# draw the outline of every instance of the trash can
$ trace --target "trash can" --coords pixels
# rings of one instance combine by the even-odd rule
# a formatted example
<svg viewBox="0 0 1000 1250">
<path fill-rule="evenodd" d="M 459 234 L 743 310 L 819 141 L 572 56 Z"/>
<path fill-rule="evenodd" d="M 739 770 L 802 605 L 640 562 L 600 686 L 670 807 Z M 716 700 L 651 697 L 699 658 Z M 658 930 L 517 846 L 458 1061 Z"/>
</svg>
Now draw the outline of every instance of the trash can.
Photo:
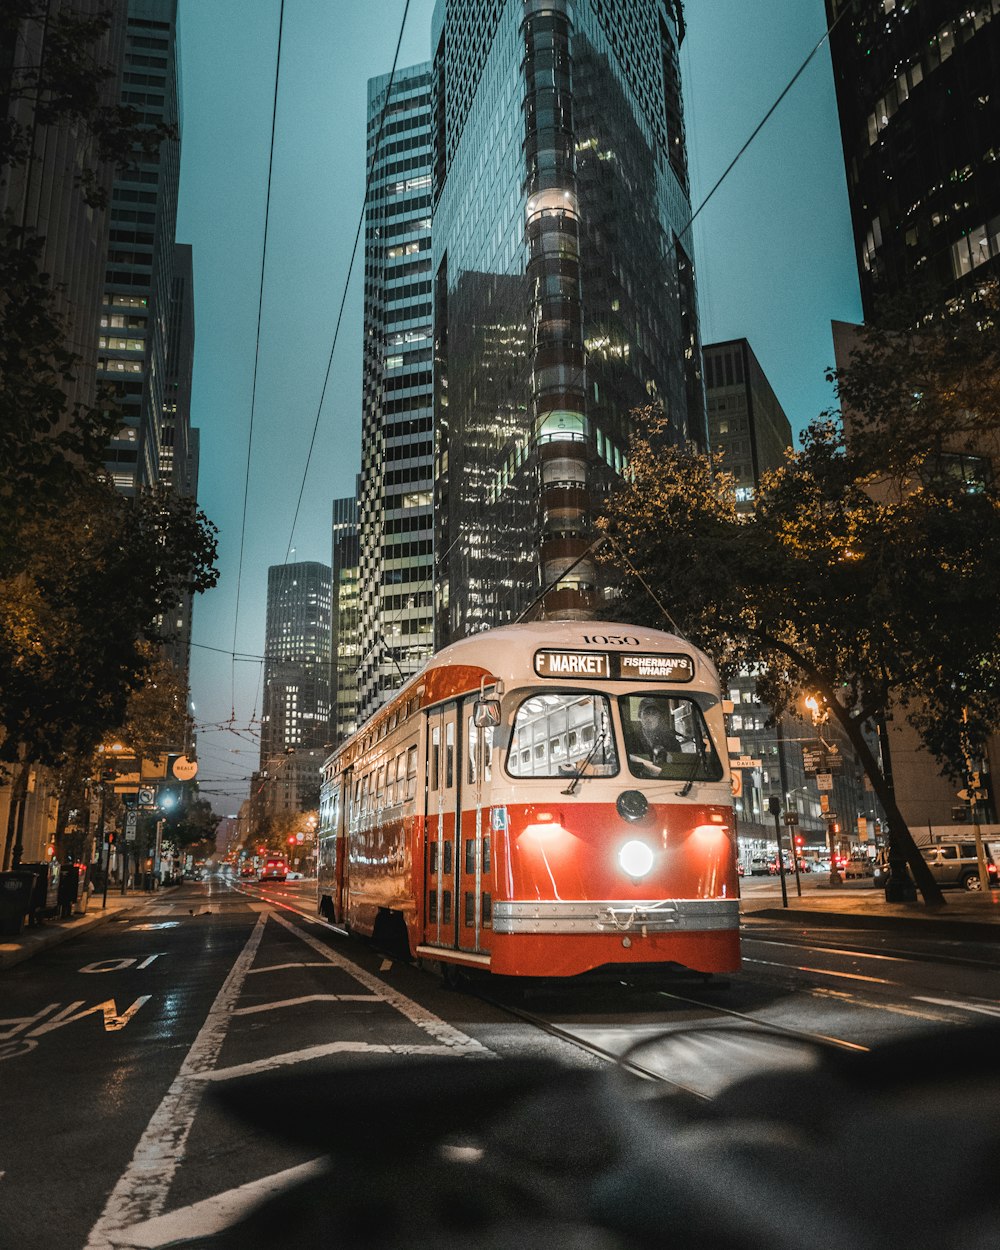
<svg viewBox="0 0 1000 1250">
<path fill-rule="evenodd" d="M 0 933 L 7 935 L 19 935 L 30 910 L 35 891 L 36 877 L 32 871 L 17 870 L 0 873 Z"/>
<path fill-rule="evenodd" d="M 78 870 L 78 892 L 77 899 L 73 906 L 73 913 L 78 915 L 86 914 L 93 886 L 90 877 L 90 867 L 86 864 L 81 863 L 76 866 Z"/>
<path fill-rule="evenodd" d="M 29 907 L 29 924 L 38 925 L 42 918 L 57 914 L 59 907 L 58 891 L 59 887 L 60 867 L 56 861 L 33 863 L 22 863 L 19 869 L 35 874 L 34 892 Z"/>
<path fill-rule="evenodd" d="M 65 863 L 62 867 L 59 875 L 57 897 L 60 917 L 65 919 L 70 917 L 78 900 L 81 874 L 80 866 L 73 863 Z"/>
</svg>

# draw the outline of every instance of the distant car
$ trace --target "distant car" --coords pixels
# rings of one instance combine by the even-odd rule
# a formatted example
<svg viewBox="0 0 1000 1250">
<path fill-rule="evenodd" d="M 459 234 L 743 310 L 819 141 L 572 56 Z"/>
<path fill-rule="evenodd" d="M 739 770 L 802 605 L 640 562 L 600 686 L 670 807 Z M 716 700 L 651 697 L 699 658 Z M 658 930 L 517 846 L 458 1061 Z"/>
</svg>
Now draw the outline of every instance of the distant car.
<svg viewBox="0 0 1000 1250">
<path fill-rule="evenodd" d="M 304 874 L 300 872 L 294 871 L 289 871 L 287 874 L 287 880 L 299 880 L 304 878 Z"/>
<path fill-rule="evenodd" d="M 278 858 L 268 858 L 265 862 L 264 866 L 261 871 L 259 879 L 263 882 L 268 880 L 281 881 L 286 880 L 288 873 L 286 861 Z"/>
<path fill-rule="evenodd" d="M 239 874 L 242 879 L 253 878 L 256 876 L 256 870 L 252 864 L 247 863 L 242 866 Z"/>
</svg>

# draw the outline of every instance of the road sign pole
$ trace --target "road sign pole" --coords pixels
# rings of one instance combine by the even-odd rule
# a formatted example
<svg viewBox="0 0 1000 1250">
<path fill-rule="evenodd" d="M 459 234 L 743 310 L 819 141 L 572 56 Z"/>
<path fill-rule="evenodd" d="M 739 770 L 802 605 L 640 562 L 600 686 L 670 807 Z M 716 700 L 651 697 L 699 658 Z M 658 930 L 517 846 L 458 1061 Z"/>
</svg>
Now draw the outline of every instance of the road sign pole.
<svg viewBox="0 0 1000 1250">
<path fill-rule="evenodd" d="M 776 795 L 770 795 L 769 800 L 769 810 L 774 818 L 776 834 L 778 867 L 781 883 L 783 907 L 788 908 L 788 899 L 783 860 L 783 850 L 780 819 L 781 801 Z"/>
</svg>

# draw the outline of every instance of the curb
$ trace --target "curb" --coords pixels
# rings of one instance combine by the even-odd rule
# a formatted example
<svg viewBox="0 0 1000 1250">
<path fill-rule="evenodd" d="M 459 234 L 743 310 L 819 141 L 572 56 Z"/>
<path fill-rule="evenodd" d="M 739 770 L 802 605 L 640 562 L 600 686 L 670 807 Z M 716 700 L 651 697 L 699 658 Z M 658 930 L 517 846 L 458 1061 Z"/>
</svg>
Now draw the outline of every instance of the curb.
<svg viewBox="0 0 1000 1250">
<path fill-rule="evenodd" d="M 61 922 L 38 929 L 25 929 L 19 937 L 13 939 L 8 949 L 3 949 L 4 939 L 0 934 L 0 972 L 18 964 L 40 952 L 107 922 L 113 918 L 147 905 L 153 900 L 149 897 L 137 897 L 124 905 L 92 910 L 89 906 L 86 913 L 68 922 Z"/>
<path fill-rule="evenodd" d="M 801 909 L 765 908 L 740 912 L 741 920 L 755 918 L 813 926 L 825 926 L 837 928 L 869 928 L 879 930 L 904 931 L 911 935 L 916 933 L 969 938 L 1000 944 L 1000 924 L 966 919 L 961 917 L 949 918 L 939 914 L 923 917 L 916 915 L 874 915 L 862 913 L 817 911 Z"/>
</svg>

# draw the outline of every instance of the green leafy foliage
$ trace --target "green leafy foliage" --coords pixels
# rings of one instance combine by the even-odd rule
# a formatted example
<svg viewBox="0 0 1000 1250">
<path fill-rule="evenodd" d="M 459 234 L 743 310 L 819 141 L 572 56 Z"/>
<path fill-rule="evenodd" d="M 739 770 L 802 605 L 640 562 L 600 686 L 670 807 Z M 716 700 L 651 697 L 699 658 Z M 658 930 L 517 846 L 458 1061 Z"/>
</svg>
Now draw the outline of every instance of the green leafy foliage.
<svg viewBox="0 0 1000 1250">
<path fill-rule="evenodd" d="M 641 433 L 630 448 L 630 478 L 610 500 L 599 526 L 610 540 L 601 557 L 612 564 L 622 558 L 635 576 L 627 582 L 622 604 L 624 619 L 663 626 L 662 604 L 688 637 L 716 657 L 724 670 L 760 665 L 759 691 L 778 713 L 804 694 L 819 694 L 848 733 L 926 897 L 940 898 L 861 730 L 867 720 L 901 705 L 928 748 L 956 776 L 965 766 L 964 747 L 954 727 L 963 707 L 972 708 L 976 732 L 983 734 L 1000 723 L 1000 689 L 995 678 L 1000 657 L 1000 495 L 987 483 L 972 489 L 953 476 L 924 481 L 918 472 L 923 456 L 873 469 L 872 441 L 848 448 L 838 423 L 823 418 L 807 429 L 800 452 L 789 452 L 782 467 L 762 478 L 753 512 L 741 517 L 735 508 L 731 478 L 713 471 L 712 457 L 680 448 L 662 448 L 655 413 L 636 414 Z"/>
</svg>

